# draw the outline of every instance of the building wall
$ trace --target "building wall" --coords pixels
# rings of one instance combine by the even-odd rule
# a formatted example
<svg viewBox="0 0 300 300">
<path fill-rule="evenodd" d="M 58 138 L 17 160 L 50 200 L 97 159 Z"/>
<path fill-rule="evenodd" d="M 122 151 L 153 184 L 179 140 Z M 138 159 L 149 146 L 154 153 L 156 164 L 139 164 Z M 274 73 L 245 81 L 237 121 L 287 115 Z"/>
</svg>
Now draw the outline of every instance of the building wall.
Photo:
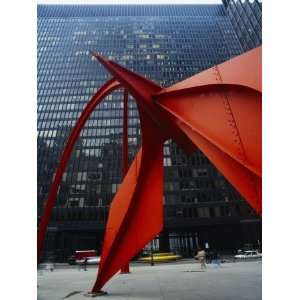
<svg viewBox="0 0 300 300">
<path fill-rule="evenodd" d="M 51 6 L 38 6 L 38 129 L 38 183 L 38 216 L 40 217 L 58 161 L 69 134 L 83 108 L 94 93 L 111 76 L 89 54 L 90 49 L 96 51 L 126 67 L 140 73 L 164 86 L 168 86 L 244 52 L 224 5 L 113 6 Z M 45 254 L 54 253 L 59 260 L 63 260 L 75 250 L 85 249 L 95 243 L 94 248 L 99 249 L 108 212 L 108 207 L 121 181 L 122 113 L 122 93 L 116 91 L 105 100 L 93 113 L 84 128 L 76 145 L 64 176 L 53 213 L 45 248 Z M 189 235 L 196 235 L 193 248 L 204 242 L 203 229 L 210 227 L 229 228 L 236 237 L 238 245 L 243 243 L 240 233 L 241 220 L 248 219 L 258 221 L 253 211 L 200 151 L 188 157 L 171 141 L 167 141 L 164 146 L 164 175 L 165 239 L 160 238 L 161 244 L 168 248 L 171 241 L 171 250 L 183 252 L 183 246 L 172 245 L 188 243 Z M 140 130 L 138 113 L 134 99 L 129 99 L 129 152 L 131 161 L 140 146 Z M 220 249 L 236 248 L 220 244 L 218 235 L 212 231 L 210 238 Z M 192 250 L 185 251 L 188 255 Z"/>
<path fill-rule="evenodd" d="M 223 2 L 238 38 L 244 51 L 246 51 L 259 46 L 262 44 L 262 1 L 256 0 L 223 0 Z"/>
</svg>

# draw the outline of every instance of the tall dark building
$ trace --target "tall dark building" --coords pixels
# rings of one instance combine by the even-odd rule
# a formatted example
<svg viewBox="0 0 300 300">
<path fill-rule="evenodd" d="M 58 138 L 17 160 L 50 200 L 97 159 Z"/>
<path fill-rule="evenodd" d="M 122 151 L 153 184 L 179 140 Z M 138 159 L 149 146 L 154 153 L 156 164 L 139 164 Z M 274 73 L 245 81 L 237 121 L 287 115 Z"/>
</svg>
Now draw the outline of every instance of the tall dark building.
<svg viewBox="0 0 300 300">
<path fill-rule="evenodd" d="M 242 47 L 245 52 L 262 44 L 262 0 L 222 0 L 226 9 L 235 31 L 237 35 Z"/>
<path fill-rule="evenodd" d="M 128 68 L 145 75 L 163 86 L 168 86 L 240 54 L 259 43 L 244 47 L 228 7 L 224 5 L 126 5 L 86 6 L 56 5 L 38 6 L 38 198 L 38 217 L 42 212 L 51 182 L 66 140 L 80 113 L 93 94 L 111 76 L 89 54 L 90 50 L 97 51 Z M 92 114 L 77 142 L 63 179 L 48 230 L 44 256 L 54 255 L 57 261 L 63 261 L 77 249 L 100 249 L 109 205 L 121 181 L 122 122 L 123 96 L 121 92 L 115 91 Z M 200 151 L 188 157 L 170 140 L 164 144 L 164 196 L 165 224 L 163 232 L 156 240 L 156 247 L 164 251 L 171 250 L 187 256 L 191 255 L 198 245 L 206 243 L 220 251 L 232 251 L 247 243 L 257 246 L 260 235 L 260 220 L 242 198 Z M 134 99 L 129 98 L 129 152 L 131 161 L 140 146 L 140 133 L 139 118 Z"/>
</svg>

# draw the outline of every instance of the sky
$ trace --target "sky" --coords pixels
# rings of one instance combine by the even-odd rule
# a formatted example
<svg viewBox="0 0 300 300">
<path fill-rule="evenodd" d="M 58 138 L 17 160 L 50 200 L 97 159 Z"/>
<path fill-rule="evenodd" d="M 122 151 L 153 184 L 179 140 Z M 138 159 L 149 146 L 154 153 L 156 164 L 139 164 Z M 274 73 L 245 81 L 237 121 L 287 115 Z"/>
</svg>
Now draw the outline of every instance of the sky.
<svg viewBox="0 0 300 300">
<path fill-rule="evenodd" d="M 216 4 L 223 2 L 220 0 L 184 0 L 186 1 L 180 0 L 37 0 L 38 5 L 39 4 L 214 4 L 218 3 Z"/>
</svg>

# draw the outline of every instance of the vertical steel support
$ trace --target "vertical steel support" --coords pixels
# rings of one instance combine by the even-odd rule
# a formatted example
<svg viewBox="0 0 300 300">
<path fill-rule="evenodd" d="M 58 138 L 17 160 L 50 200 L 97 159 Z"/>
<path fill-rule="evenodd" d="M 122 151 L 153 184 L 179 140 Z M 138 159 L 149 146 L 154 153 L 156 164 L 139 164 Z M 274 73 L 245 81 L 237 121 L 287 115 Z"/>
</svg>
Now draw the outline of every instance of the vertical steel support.
<svg viewBox="0 0 300 300">
<path fill-rule="evenodd" d="M 122 179 L 124 180 L 125 177 L 128 170 L 128 92 L 125 88 L 124 90 L 123 107 L 123 140 L 122 159 Z M 121 272 L 122 274 L 126 274 L 130 273 L 129 267 L 129 263 L 128 263 L 121 268 Z"/>
</svg>

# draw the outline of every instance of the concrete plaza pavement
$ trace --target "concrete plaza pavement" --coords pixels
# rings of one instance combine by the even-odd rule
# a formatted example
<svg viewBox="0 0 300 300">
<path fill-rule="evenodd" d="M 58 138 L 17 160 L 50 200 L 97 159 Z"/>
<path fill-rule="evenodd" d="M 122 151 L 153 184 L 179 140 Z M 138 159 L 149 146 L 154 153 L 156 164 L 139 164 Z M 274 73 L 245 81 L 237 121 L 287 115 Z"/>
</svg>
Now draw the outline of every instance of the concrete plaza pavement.
<svg viewBox="0 0 300 300">
<path fill-rule="evenodd" d="M 133 264 L 130 266 L 131 274 L 117 274 L 104 286 L 104 290 L 109 294 L 99 297 L 95 299 L 112 300 L 201 300 L 261 300 L 261 281 L 262 277 L 261 268 L 261 261 L 225 263 L 218 267 L 210 264 L 204 272 L 200 271 L 200 266 L 198 262 L 193 260 L 177 263 L 168 263 L 151 266 L 143 264 Z M 37 293 L 38 295 L 37 300 L 54 300 L 63 299 L 78 300 L 89 299 L 85 295 L 91 288 L 96 278 L 97 268 L 89 266 L 87 271 L 79 271 L 78 267 L 56 269 L 52 272 L 48 271 L 38 272 L 38 286 Z"/>
</svg>

